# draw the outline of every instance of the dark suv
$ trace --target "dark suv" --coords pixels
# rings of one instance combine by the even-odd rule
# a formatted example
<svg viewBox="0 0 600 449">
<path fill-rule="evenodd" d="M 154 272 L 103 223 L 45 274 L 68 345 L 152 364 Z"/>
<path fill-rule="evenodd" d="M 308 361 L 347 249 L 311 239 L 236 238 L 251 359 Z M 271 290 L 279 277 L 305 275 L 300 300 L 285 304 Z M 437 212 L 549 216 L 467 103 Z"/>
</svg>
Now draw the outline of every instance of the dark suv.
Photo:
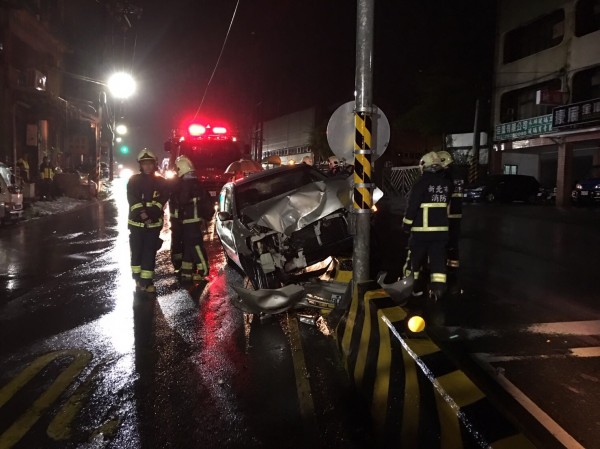
<svg viewBox="0 0 600 449">
<path fill-rule="evenodd" d="M 534 202 L 540 188 L 540 184 L 534 177 L 525 175 L 492 175 L 480 183 L 466 188 L 464 194 L 465 201 L 476 201 L 483 200 L 487 202 L 501 201 L 506 202 L 517 201 Z"/>
<path fill-rule="evenodd" d="M 593 203 L 597 204 L 600 203 L 600 166 L 593 166 L 589 176 L 579 181 L 575 186 L 575 188 L 572 192 L 571 196 L 574 204 L 589 204 Z"/>
</svg>

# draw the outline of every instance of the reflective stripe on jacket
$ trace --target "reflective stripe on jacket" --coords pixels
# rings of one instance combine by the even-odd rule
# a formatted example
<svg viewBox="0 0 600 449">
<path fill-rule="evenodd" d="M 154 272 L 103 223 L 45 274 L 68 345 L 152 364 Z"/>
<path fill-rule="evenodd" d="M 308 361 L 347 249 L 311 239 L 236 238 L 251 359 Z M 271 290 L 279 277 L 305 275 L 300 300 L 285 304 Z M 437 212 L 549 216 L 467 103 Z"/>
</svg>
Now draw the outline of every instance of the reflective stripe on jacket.
<svg viewBox="0 0 600 449">
<path fill-rule="evenodd" d="M 447 233 L 449 224 L 448 217 L 448 206 L 453 193 L 453 186 L 452 182 L 439 173 L 435 173 L 425 172 L 421 178 L 415 183 L 411 190 L 403 224 L 411 226 L 411 232 L 420 233 L 426 232 L 433 233 L 437 232 L 442 233 Z"/>
</svg>

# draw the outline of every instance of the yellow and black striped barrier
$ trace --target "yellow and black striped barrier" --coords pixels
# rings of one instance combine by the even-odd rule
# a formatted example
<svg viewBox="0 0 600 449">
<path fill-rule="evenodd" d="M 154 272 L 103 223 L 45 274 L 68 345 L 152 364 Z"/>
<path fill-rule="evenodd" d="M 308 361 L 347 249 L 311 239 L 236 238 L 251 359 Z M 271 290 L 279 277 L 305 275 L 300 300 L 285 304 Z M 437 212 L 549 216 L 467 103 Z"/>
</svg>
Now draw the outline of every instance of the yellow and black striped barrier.
<svg viewBox="0 0 600 449">
<path fill-rule="evenodd" d="M 397 448 L 460 449 L 466 448 L 523 449 L 535 448 L 534 444 L 500 413 L 480 389 L 422 332 L 417 335 L 406 331 L 410 314 L 406 309 L 397 305 L 374 281 L 356 285 L 347 309 L 338 324 L 336 330 L 339 345 L 350 377 L 361 394 L 367 401 L 381 447 Z"/>
<path fill-rule="evenodd" d="M 371 129 L 372 131 L 372 120 L 370 115 L 365 112 L 360 112 L 356 111 L 355 116 L 354 171 L 354 185 L 353 204 L 355 210 L 370 210 L 372 206 L 372 196 L 371 192 L 372 182 L 371 178 L 372 138 Z"/>
</svg>

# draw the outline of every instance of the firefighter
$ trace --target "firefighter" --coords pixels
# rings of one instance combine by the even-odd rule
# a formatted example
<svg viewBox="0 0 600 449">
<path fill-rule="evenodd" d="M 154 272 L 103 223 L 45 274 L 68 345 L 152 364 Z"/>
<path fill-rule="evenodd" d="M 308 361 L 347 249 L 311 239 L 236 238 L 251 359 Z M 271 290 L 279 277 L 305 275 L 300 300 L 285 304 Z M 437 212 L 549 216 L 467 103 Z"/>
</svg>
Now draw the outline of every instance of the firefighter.
<svg viewBox="0 0 600 449">
<path fill-rule="evenodd" d="M 42 163 L 39 168 L 39 172 L 41 180 L 40 187 L 40 195 L 41 199 L 46 200 L 53 200 L 53 185 L 54 171 L 49 161 L 47 156 L 44 156 Z"/>
<path fill-rule="evenodd" d="M 460 264 L 459 257 L 459 250 L 460 228 L 462 216 L 462 211 L 463 191 L 462 180 L 457 179 L 453 179 L 451 167 L 454 161 L 450 153 L 446 151 L 441 151 L 437 153 L 440 159 L 443 170 L 444 177 L 453 183 L 453 192 L 450 201 L 448 210 L 449 232 L 449 237 L 447 249 L 448 289 L 452 293 L 458 293 L 460 289 L 458 278 Z"/>
<path fill-rule="evenodd" d="M 179 274 L 181 267 L 183 256 L 182 225 L 179 215 L 179 206 L 178 199 L 179 191 L 182 181 L 178 175 L 167 181 L 169 185 L 169 216 L 171 235 L 171 245 L 170 249 L 171 257 L 171 261 L 176 274 Z"/>
<path fill-rule="evenodd" d="M 163 209 L 167 199 L 167 190 L 165 180 L 156 174 L 157 166 L 157 159 L 153 152 L 147 149 L 142 149 L 138 155 L 137 160 L 140 166 L 140 173 L 132 176 L 129 180 L 127 186 L 127 197 L 129 205 L 129 215 L 128 222 L 130 233 L 131 267 L 133 277 L 136 282 L 136 291 L 153 295 L 156 291 L 153 282 L 156 254 L 162 243 L 159 236 L 163 223 Z"/>
<path fill-rule="evenodd" d="M 430 294 L 435 299 L 439 299 L 446 291 L 446 246 L 448 242 L 448 205 L 453 192 L 453 184 L 442 176 L 442 168 L 440 159 L 435 152 L 429 152 L 422 157 L 419 163 L 422 174 L 421 178 L 415 183 L 411 190 L 402 226 L 405 232 L 410 232 L 409 245 L 410 256 L 409 273 L 414 277 L 415 283 L 413 294 L 418 297 L 426 281 L 420 278 L 421 269 L 429 259 L 430 281 Z"/>
<path fill-rule="evenodd" d="M 179 186 L 176 192 L 176 201 L 181 228 L 181 238 L 183 249 L 180 277 L 182 282 L 198 282 L 208 275 L 209 271 L 208 257 L 203 244 L 203 230 L 206 221 L 210 220 L 214 212 L 213 202 L 210 196 L 202 187 L 196 175 L 192 162 L 185 156 L 179 156 L 175 163 L 179 182 Z"/>
<path fill-rule="evenodd" d="M 341 168 L 339 159 L 335 156 L 330 156 L 328 159 L 328 170 L 330 175 L 336 175 L 340 172 Z"/>
</svg>

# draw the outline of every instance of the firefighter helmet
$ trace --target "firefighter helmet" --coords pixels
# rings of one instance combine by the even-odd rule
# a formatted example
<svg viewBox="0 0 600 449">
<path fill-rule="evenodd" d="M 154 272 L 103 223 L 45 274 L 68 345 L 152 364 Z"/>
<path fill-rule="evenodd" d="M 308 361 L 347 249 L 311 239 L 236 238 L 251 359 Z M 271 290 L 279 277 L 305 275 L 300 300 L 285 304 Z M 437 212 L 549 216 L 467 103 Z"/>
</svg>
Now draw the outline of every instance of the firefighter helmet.
<svg viewBox="0 0 600 449">
<path fill-rule="evenodd" d="M 445 151 L 438 151 L 437 154 L 441 162 L 441 166 L 444 168 L 448 168 L 453 162 L 453 160 L 452 156 L 449 152 Z"/>
<path fill-rule="evenodd" d="M 146 148 L 145 148 L 140 151 L 140 152 L 137 157 L 137 161 L 139 162 L 146 161 L 152 161 L 156 163 L 157 159 L 154 153 Z"/>
<path fill-rule="evenodd" d="M 422 156 L 419 162 L 419 165 L 422 171 L 426 171 L 433 172 L 439 171 L 441 168 L 441 161 L 437 153 L 432 151 Z"/>
<path fill-rule="evenodd" d="M 189 173 L 195 170 L 193 165 L 189 158 L 185 156 L 180 156 L 176 159 L 175 164 L 178 176 L 181 177 L 188 173 Z"/>
</svg>

